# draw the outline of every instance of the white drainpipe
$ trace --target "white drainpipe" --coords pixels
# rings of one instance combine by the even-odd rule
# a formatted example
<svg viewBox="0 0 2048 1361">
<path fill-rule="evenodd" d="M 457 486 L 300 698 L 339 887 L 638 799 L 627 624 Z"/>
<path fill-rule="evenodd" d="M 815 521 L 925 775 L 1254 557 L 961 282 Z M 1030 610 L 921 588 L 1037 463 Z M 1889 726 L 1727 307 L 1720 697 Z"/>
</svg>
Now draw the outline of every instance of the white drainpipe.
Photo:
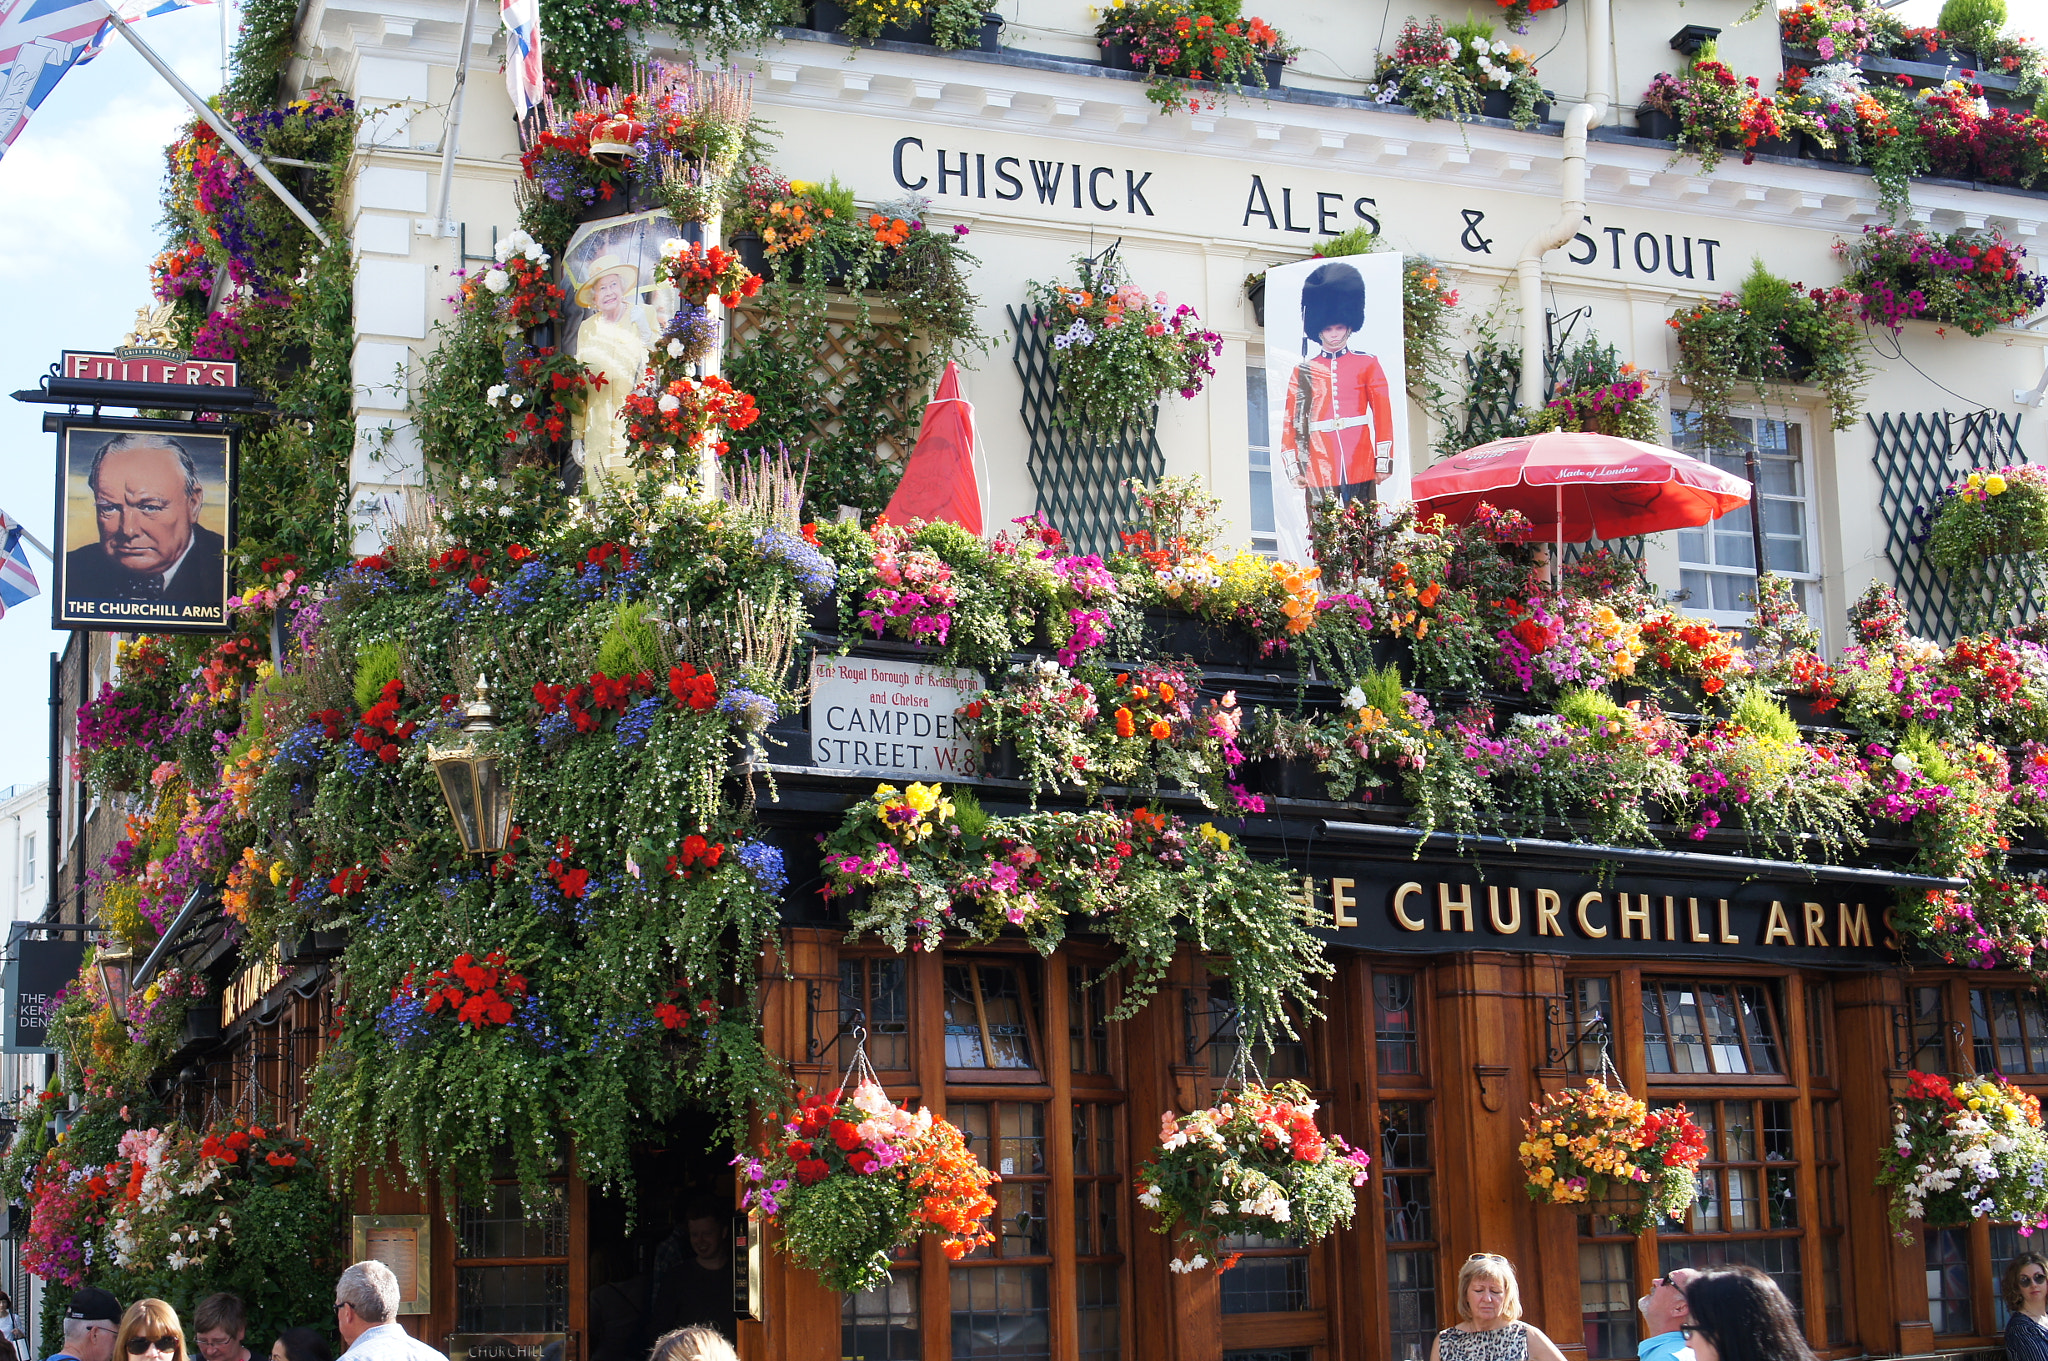
<svg viewBox="0 0 2048 1361">
<path fill-rule="evenodd" d="M 1587 45 L 1587 92 L 1584 102 L 1571 107 L 1565 118 L 1562 159 L 1561 217 L 1528 241 L 1515 267 L 1522 328 L 1521 369 L 1517 404 L 1530 409 L 1543 404 L 1546 331 L 1542 310 L 1543 254 L 1571 242 L 1586 222 L 1587 140 L 1590 129 L 1605 121 L 1613 97 L 1608 87 L 1612 59 L 1611 0 L 1583 0 Z"/>
</svg>

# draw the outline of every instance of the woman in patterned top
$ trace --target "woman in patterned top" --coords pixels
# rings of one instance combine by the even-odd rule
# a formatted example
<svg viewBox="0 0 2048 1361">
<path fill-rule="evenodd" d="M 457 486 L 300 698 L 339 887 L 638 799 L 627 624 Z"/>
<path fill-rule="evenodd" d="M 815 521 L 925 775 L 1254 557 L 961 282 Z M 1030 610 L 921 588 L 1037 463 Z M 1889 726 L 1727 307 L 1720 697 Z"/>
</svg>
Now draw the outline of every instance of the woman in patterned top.
<svg viewBox="0 0 2048 1361">
<path fill-rule="evenodd" d="M 1563 1361 L 1561 1350 L 1540 1330 L 1520 1321 L 1521 1305 L 1517 1280 L 1511 1262 L 1498 1254 L 1477 1253 L 1466 1260 L 1457 1278 L 1460 1323 L 1440 1333 L 1432 1344 L 1429 1361 Z"/>
<path fill-rule="evenodd" d="M 2048 1361 L 2048 1260 L 2036 1252 L 2023 1252 L 2010 1263 L 2004 1275 L 2003 1292 L 2010 1312 L 2004 1334 L 2008 1361 Z"/>
</svg>

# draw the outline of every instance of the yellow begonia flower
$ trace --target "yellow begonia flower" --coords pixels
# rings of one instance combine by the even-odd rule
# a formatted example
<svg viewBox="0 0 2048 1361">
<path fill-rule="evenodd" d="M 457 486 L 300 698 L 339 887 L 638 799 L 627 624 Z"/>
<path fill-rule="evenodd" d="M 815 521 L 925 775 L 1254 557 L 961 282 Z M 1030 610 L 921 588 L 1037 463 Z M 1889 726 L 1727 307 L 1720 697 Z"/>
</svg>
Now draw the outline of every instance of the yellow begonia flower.
<svg viewBox="0 0 2048 1361">
<path fill-rule="evenodd" d="M 912 783 L 905 793 L 905 801 L 919 813 L 929 813 L 939 803 L 940 786 L 916 783 Z"/>
<path fill-rule="evenodd" d="M 1967 484 L 1970 488 L 1975 489 L 1983 486 L 1983 480 L 1980 474 L 1973 472 L 1968 475 Z"/>
<path fill-rule="evenodd" d="M 1232 843 L 1230 836 L 1215 827 L 1213 823 L 1204 823 L 1198 830 L 1198 834 L 1204 839 L 1216 845 L 1220 851 L 1229 852 Z"/>
<path fill-rule="evenodd" d="M 1994 473 L 1985 479 L 1984 486 L 1987 495 L 1994 496 L 2001 494 L 2007 489 L 2007 483 L 2001 475 Z"/>
<path fill-rule="evenodd" d="M 894 799 L 900 791 L 892 785 L 883 784 L 876 787 L 873 797 L 876 801 Z"/>
</svg>

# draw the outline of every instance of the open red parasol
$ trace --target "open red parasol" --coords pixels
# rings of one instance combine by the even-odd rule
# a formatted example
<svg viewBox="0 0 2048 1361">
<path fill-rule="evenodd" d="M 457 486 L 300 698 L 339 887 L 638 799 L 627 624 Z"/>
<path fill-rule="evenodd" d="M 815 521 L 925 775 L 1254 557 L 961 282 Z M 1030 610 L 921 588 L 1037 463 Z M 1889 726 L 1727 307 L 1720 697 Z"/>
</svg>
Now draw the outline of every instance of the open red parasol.
<svg viewBox="0 0 2048 1361">
<path fill-rule="evenodd" d="M 1617 437 L 1585 432 L 1550 432 L 1489 442 L 1445 459 L 1413 477 L 1412 495 L 1420 512 L 1440 514 L 1453 523 L 1471 523 L 1481 503 L 1521 512 L 1537 528 L 1536 538 L 1561 543 L 1620 538 L 1706 524 L 1751 500 L 1751 487 L 1742 478 L 1670 448 Z"/>
</svg>

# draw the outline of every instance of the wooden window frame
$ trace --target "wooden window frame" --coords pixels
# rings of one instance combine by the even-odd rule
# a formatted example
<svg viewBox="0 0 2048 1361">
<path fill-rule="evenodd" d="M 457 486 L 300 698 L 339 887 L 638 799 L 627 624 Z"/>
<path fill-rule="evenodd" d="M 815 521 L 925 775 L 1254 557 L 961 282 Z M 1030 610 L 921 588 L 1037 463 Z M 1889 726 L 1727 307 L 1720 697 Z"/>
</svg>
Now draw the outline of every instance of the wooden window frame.
<svg viewBox="0 0 2048 1361">
<path fill-rule="evenodd" d="M 1717 963 L 1708 975 L 1663 964 L 1618 963 L 1607 967 L 1585 960 L 1568 971 L 1567 980 L 1600 974 L 1614 979 L 1613 1058 L 1625 1086 L 1658 1102 L 1714 1099 L 1783 1100 L 1793 1103 L 1793 1163 L 1799 1218 L 1797 1231 L 1778 1231 L 1786 1237 L 1798 1236 L 1802 1291 L 1801 1315 L 1810 1346 L 1822 1357 L 1847 1357 L 1869 1349 L 1857 1338 L 1856 1265 L 1845 1252 L 1838 1277 L 1845 1329 L 1853 1335 L 1847 1344 L 1828 1346 L 1821 1241 L 1829 1235 L 1818 1226 L 1814 1099 L 1833 1100 L 1839 1090 L 1840 1056 L 1832 1055 L 1831 1074 L 1816 1083 L 1808 1072 L 1812 1050 L 1805 1010 L 1815 996 L 1832 1002 L 1832 988 L 1816 994 L 1805 985 L 1824 977 L 1762 964 Z M 1649 1074 L 1640 992 L 1644 984 L 1668 981 L 1749 983 L 1770 982 L 1778 985 L 1770 995 L 1778 1028 L 1778 1054 L 1785 1071 L 1778 1075 Z M 1647 1280 L 1659 1274 L 1660 1235 L 1654 1226 L 1636 1242 L 1637 1279 Z M 1711 1242 L 1725 1234 L 1682 1237 L 1683 1242 Z M 1823 1045 L 1833 1042 L 1833 1028 L 1824 1021 Z"/>
<path fill-rule="evenodd" d="M 1044 1268 L 1048 1282 L 1050 1356 L 1066 1361 L 1079 1353 L 1079 1266 L 1112 1265 L 1116 1270 L 1119 1357 L 1136 1361 L 1133 1324 L 1138 1307 L 1131 1266 L 1143 1225 L 1136 1220 L 1134 1187 L 1137 1139 L 1126 1080 L 1126 1023 L 1109 1021 L 1109 1074 L 1071 1072 L 1069 967 L 1096 974 L 1115 958 L 1109 951 L 1070 944 L 1044 959 L 1021 942 L 1003 940 L 981 947 L 915 953 L 906 958 L 911 1068 L 879 1074 L 893 1101 L 923 1104 L 939 1117 L 969 1102 L 1039 1104 L 1045 1112 L 1046 1255 L 948 1260 L 935 1236 L 924 1235 L 898 1270 L 915 1280 L 919 1344 L 924 1361 L 951 1361 L 952 1352 L 952 1272 L 1010 1267 Z M 945 968 L 963 963 L 998 965 L 1016 970 L 1037 1070 L 949 1069 L 946 1064 Z M 1078 1253 L 1075 1187 L 1085 1181 L 1116 1187 L 1118 1247 L 1114 1253 Z M 1097 1105 L 1117 1120 L 1115 1172 L 1077 1178 L 1073 1146 L 1076 1103 Z M 898 957 L 874 948 L 840 947 L 837 958 Z M 1105 1009 L 1114 1009 L 1115 992 L 1109 993 Z"/>
<path fill-rule="evenodd" d="M 1647 1035 L 1642 1035 L 1646 1083 L 1657 1086 L 1727 1085 L 1738 1084 L 1775 1088 L 1793 1085 L 1793 1064 L 1788 1049 L 1790 1030 L 1786 1023 L 1791 988 L 1768 986 L 1773 981 L 1783 982 L 1780 975 L 1746 976 L 1718 969 L 1710 976 L 1656 972 L 1642 975 L 1634 1009 L 1641 1024 L 1641 987 L 1655 983 L 1667 1057 L 1676 1064 L 1678 1046 L 1673 1042 L 1669 1011 L 1663 988 L 1672 984 L 1692 987 L 1696 999 L 1708 988 L 1725 984 L 1733 994 L 1736 987 L 1760 985 L 1770 1017 L 1779 1072 L 1723 1072 L 1713 1068 L 1716 1050 L 1726 1045 L 1706 1032 L 1705 1004 L 1695 999 L 1694 1009 L 1700 1013 L 1702 1031 L 1699 1038 L 1710 1068 L 1706 1072 L 1652 1071 L 1647 1068 Z M 1732 1007 L 1744 1063 L 1753 1063 L 1756 1041 L 1740 1004 Z"/>
<path fill-rule="evenodd" d="M 1915 973 L 1906 981 L 1900 1039 L 1909 1068 L 1924 1062 L 1922 1048 L 1939 1040 L 1941 1061 L 1926 1068 L 1943 1076 L 1977 1072 L 1972 1005 L 1972 992 L 2028 988 L 2033 985 L 2024 976 L 2011 972 L 1929 970 Z M 1989 1221 L 1975 1220 L 1967 1227 L 1967 1257 L 1971 1282 L 1974 1334 L 1936 1334 L 1941 1350 L 1971 1350 L 1998 1345 L 2001 1334 L 1990 1326 L 1997 1316 L 1997 1281 L 1993 1279 Z M 1936 989 L 1943 1015 L 1930 1026 L 1923 1025 L 1917 1011 L 1919 988 Z M 2041 1099 L 2048 1100 L 2048 1074 L 2005 1074 L 2011 1082 Z M 1917 1246 L 1924 1252 L 1925 1230 L 1921 1231 Z"/>
<path fill-rule="evenodd" d="M 1363 1014 L 1375 1036 L 1375 1045 L 1360 1059 L 1366 1129 L 1371 1131 L 1369 1152 L 1374 1158 L 1375 1175 L 1361 1196 L 1361 1220 L 1367 1234 L 1366 1263 L 1380 1299 L 1391 1300 L 1391 1259 L 1398 1253 L 1430 1256 L 1435 1263 L 1435 1301 L 1439 1324 L 1446 1309 L 1452 1307 L 1449 1266 L 1443 1238 L 1445 1206 L 1438 1174 L 1442 1164 L 1442 1125 L 1432 1029 L 1432 968 L 1425 962 L 1364 957 L 1354 964 Z M 1433 1237 L 1396 1246 L 1388 1239 L 1387 1179 L 1395 1174 L 1384 1157 L 1385 1107 L 1390 1101 L 1423 1107 L 1430 1132 L 1431 1159 L 1426 1169 L 1401 1168 L 1400 1175 L 1425 1175 L 1429 1178 Z M 1378 1061 L 1378 995 L 1374 978 L 1381 974 L 1400 974 L 1412 980 L 1410 1001 L 1416 1045 L 1414 1072 L 1381 1073 Z M 1372 1350 L 1380 1357 L 1395 1358 L 1391 1307 L 1371 1310 Z"/>
<path fill-rule="evenodd" d="M 1045 992 L 1049 981 L 1040 970 L 1038 996 L 1035 1000 L 1026 968 L 1013 957 L 991 957 L 978 953 L 946 952 L 944 968 L 966 967 L 970 972 L 977 1028 L 985 1058 L 994 1053 L 980 971 L 985 966 L 1008 969 L 1017 975 L 1019 986 L 1019 1007 L 1027 1033 L 1032 1037 L 1034 1068 L 944 1068 L 944 1078 L 948 1087 L 1012 1086 L 1047 1089 L 1051 1058 L 1046 1045 L 1052 1029 L 1045 1024 Z M 941 991 L 942 1018 L 944 998 L 942 972 Z M 1064 1038 L 1067 1030 L 1063 1024 L 1059 1034 Z"/>
</svg>

